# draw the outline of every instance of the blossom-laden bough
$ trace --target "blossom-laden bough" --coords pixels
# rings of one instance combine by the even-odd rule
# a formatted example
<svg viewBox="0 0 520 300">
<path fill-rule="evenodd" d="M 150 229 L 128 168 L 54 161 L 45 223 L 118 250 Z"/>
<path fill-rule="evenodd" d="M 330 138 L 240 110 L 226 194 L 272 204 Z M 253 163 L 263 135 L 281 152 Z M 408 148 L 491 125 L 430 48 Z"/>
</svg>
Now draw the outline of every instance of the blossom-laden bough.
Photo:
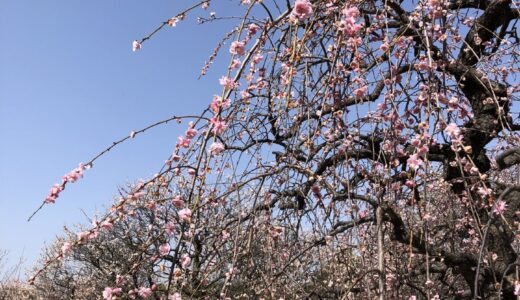
<svg viewBox="0 0 520 300">
<path fill-rule="evenodd" d="M 48 271 L 65 262 L 79 263 L 76 257 L 91 246 L 126 251 L 118 267 L 99 263 L 113 253 L 104 251 L 86 261 L 104 275 L 103 289 L 96 291 L 106 299 L 146 298 L 165 299 L 195 298 L 438 299 L 514 299 L 520 292 L 518 273 L 518 232 L 520 203 L 518 129 L 513 110 L 518 91 L 518 47 L 517 24 L 520 13 L 515 3 L 507 0 L 477 1 L 349 1 L 329 0 L 265 1 L 241 0 L 245 11 L 237 27 L 219 44 L 200 73 L 204 76 L 224 44 L 228 42 L 230 63 L 220 79 L 223 91 L 208 102 L 208 109 L 191 121 L 158 175 L 125 189 L 109 211 L 88 228 L 69 238 L 43 264 L 32 280 L 37 286 Z M 207 8 L 211 1 L 202 1 L 163 23 L 149 35 L 133 43 L 133 51 L 146 51 L 145 43 L 158 31 L 175 25 L 200 8 Z M 219 20 L 213 13 L 210 19 L 199 19 L 208 25 Z"/>
</svg>

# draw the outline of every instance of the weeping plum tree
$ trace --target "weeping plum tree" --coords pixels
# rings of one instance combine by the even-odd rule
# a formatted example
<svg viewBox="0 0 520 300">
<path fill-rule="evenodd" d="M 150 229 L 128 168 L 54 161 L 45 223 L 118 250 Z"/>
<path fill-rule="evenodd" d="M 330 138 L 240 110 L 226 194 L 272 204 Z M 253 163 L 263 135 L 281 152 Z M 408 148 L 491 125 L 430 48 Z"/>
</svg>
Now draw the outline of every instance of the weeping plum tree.
<svg viewBox="0 0 520 300">
<path fill-rule="evenodd" d="M 508 0 L 343 1 L 339 0 L 256 1 L 241 0 L 244 13 L 231 33 L 226 32 L 200 73 L 204 76 L 220 51 L 230 53 L 230 63 L 220 79 L 221 89 L 200 115 L 173 117 L 132 133 L 63 177 L 63 181 L 52 188 L 42 205 L 54 203 L 65 187 L 82 177 L 84 170 L 110 149 L 154 127 L 171 121 L 188 122 L 185 134 L 179 137 L 170 157 L 155 176 L 125 189 L 107 212 L 85 230 L 61 243 L 52 256 L 44 261 L 31 280 L 36 285 L 45 272 L 74 257 L 90 244 L 110 248 L 109 236 L 126 245 L 129 266 L 113 268 L 95 294 L 106 299 L 148 298 L 159 299 L 225 298 L 406 299 L 515 299 L 520 293 L 520 279 L 518 275 L 518 242 L 520 194 L 520 152 L 517 117 L 514 108 L 519 86 L 517 79 L 519 40 L 516 27 L 520 13 L 515 3 Z M 133 43 L 133 51 L 144 51 L 154 34 L 211 5 L 211 1 L 202 1 L 164 22 L 149 35 Z M 199 23 L 219 22 L 214 14 Z M 121 230 L 123 224 L 134 224 L 127 230 Z"/>
</svg>

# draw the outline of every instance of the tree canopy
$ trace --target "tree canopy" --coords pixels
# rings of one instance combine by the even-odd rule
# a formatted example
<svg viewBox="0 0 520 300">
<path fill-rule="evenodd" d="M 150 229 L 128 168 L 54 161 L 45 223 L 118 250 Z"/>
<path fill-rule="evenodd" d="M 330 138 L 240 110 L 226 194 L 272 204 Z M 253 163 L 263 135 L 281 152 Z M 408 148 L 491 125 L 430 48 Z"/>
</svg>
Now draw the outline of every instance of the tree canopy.
<svg viewBox="0 0 520 300">
<path fill-rule="evenodd" d="M 229 68 L 221 71 L 221 90 L 209 101 L 207 110 L 192 116 L 174 116 L 128 135 L 63 177 L 50 191 L 41 206 L 54 203 L 101 155 L 157 126 L 174 121 L 187 125 L 158 175 L 125 187 L 108 211 L 87 228 L 58 240 L 48 251 L 31 281 L 45 291 L 88 298 L 92 293 L 105 299 L 190 299 L 194 298 L 295 299 L 515 299 L 520 293 L 518 270 L 518 239 L 520 195 L 520 152 L 516 106 L 519 83 L 517 78 L 519 42 L 517 24 L 520 13 L 515 2 L 504 0 L 351 1 L 333 0 L 260 1 L 242 0 L 244 15 L 236 17 L 237 26 L 223 37 L 200 72 L 203 77 L 222 51 L 230 54 Z M 157 32 L 177 25 L 201 9 L 211 9 L 211 1 L 201 1 L 163 22 L 148 35 L 133 42 L 133 51 L 144 51 Z M 206 27 L 228 17 L 198 18 Z"/>
</svg>

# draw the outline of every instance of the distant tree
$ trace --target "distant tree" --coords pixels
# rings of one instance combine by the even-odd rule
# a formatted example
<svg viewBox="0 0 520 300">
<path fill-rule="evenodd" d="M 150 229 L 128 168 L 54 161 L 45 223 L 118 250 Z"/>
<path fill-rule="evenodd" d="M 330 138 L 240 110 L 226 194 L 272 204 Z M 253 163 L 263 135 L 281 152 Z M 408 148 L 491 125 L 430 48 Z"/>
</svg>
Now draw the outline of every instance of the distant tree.
<svg viewBox="0 0 520 300">
<path fill-rule="evenodd" d="M 229 42 L 230 64 L 220 80 L 222 89 L 200 116 L 176 116 L 152 125 L 114 143 L 99 155 L 155 126 L 174 121 L 191 120 L 184 135 L 180 136 L 173 152 L 157 175 L 125 191 L 100 220 L 68 241 L 64 249 L 71 258 L 58 251 L 35 275 L 45 275 L 49 266 L 69 259 L 82 265 L 85 261 L 79 254 L 96 253 L 86 261 L 89 266 L 98 259 L 101 270 L 89 267 L 99 286 L 91 287 L 106 299 L 148 297 L 176 299 L 187 298 L 444 299 L 515 299 L 520 293 L 518 270 L 518 240 L 520 192 L 518 165 L 520 158 L 517 112 L 513 112 L 519 89 L 517 20 L 520 16 L 516 3 L 506 0 L 480 1 L 349 1 L 329 0 L 265 1 L 241 0 L 245 11 L 234 30 L 226 35 L 201 71 L 204 76 L 224 44 Z M 133 43 L 133 51 L 146 51 L 144 45 L 157 31 L 177 24 L 200 7 L 207 8 L 211 1 L 203 1 L 164 22 L 149 35 Z M 67 185 L 78 180 L 99 156 L 72 171 L 50 191 L 44 203 L 53 203 Z M 208 18 L 199 18 L 199 23 L 211 24 L 221 19 L 213 14 Z"/>
<path fill-rule="evenodd" d="M 32 288 L 27 283 L 20 279 L 21 267 L 23 260 L 22 256 L 19 261 L 13 265 L 10 265 L 8 260 L 9 252 L 5 250 L 0 249 L 0 299 L 36 299 L 36 296 Z"/>
</svg>

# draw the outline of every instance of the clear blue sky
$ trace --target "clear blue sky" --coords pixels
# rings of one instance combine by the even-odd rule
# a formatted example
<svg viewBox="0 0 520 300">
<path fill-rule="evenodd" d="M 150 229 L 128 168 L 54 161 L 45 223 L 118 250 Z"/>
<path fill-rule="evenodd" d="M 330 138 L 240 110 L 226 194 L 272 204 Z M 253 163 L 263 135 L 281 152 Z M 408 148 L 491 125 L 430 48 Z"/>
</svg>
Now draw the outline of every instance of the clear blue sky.
<svg viewBox="0 0 520 300">
<path fill-rule="evenodd" d="M 59 181 L 61 176 L 131 131 L 173 115 L 198 113 L 210 103 L 212 95 L 220 92 L 217 79 L 224 73 L 228 58 L 226 46 L 208 75 L 197 81 L 200 69 L 221 37 L 234 26 L 233 22 L 199 26 L 196 22 L 196 16 L 208 16 L 211 11 L 216 11 L 217 15 L 230 15 L 242 10 L 233 1 L 218 1 L 220 6 L 213 6 L 207 11 L 198 9 L 176 28 L 166 28 L 145 44 L 140 52 L 131 52 L 131 42 L 147 34 L 163 21 L 195 1 L 82 0 L 0 0 L 0 249 L 10 250 L 10 258 L 16 261 L 22 254 L 26 259 L 25 267 L 31 266 L 45 243 L 50 243 L 62 230 L 64 226 L 86 221 L 80 209 L 91 215 L 109 205 L 117 191 L 117 186 L 143 178 L 147 178 L 158 170 L 173 148 L 178 136 L 187 125 L 170 124 L 149 132 L 119 147 L 98 161 L 93 169 L 86 171 L 84 179 L 67 187 L 55 204 L 47 206 L 28 224 L 26 218 L 41 203 L 52 184 Z"/>
</svg>

